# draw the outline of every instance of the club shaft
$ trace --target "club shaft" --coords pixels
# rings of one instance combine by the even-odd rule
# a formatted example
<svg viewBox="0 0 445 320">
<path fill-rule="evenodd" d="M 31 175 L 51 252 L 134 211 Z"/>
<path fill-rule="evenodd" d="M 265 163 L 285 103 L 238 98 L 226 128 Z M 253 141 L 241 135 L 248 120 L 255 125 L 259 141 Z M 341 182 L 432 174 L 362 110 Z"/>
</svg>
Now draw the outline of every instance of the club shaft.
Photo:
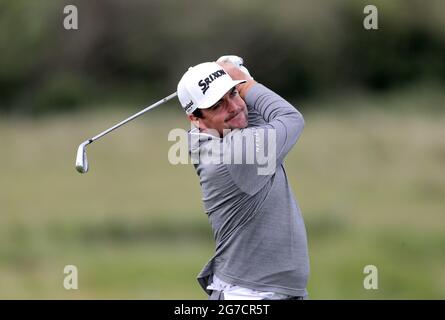
<svg viewBox="0 0 445 320">
<path fill-rule="evenodd" d="M 107 134 L 125 124 L 131 121 L 145 113 L 150 110 L 168 101 L 177 96 L 177 92 L 174 92 L 168 96 L 149 106 L 128 118 L 120 122 L 106 130 L 100 133 L 92 138 L 88 140 L 88 144 L 93 142 L 99 139 L 103 136 Z"/>
</svg>

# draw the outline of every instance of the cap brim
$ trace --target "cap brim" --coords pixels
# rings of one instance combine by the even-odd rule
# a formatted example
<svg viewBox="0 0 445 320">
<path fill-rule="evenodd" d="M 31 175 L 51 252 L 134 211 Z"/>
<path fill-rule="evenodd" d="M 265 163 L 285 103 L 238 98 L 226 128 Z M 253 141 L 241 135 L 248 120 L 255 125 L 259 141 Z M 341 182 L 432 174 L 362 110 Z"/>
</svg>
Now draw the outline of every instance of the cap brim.
<svg viewBox="0 0 445 320">
<path fill-rule="evenodd" d="M 210 96 L 198 106 L 197 109 L 206 109 L 211 107 L 215 104 L 228 92 L 234 87 L 239 84 L 247 82 L 247 80 L 231 80 L 233 81 L 227 83 L 227 85 L 215 88 L 215 91 L 208 95 Z"/>
</svg>

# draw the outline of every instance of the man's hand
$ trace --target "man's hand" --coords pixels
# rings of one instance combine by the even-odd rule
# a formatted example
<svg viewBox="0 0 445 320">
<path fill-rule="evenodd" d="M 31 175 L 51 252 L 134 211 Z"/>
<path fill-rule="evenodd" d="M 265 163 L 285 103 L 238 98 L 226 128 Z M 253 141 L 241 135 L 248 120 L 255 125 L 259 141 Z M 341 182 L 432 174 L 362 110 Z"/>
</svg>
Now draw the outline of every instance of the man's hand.
<svg viewBox="0 0 445 320">
<path fill-rule="evenodd" d="M 224 70 L 230 75 L 233 80 L 247 80 L 246 82 L 238 85 L 237 88 L 242 99 L 244 99 L 247 92 L 256 82 L 250 75 L 250 74 L 244 66 L 242 66 L 242 58 L 235 56 L 221 56 L 217 61 L 218 64 L 223 67 Z"/>
<path fill-rule="evenodd" d="M 226 55 L 219 58 L 218 58 L 217 62 L 230 62 L 237 66 L 238 68 L 249 76 L 253 78 L 250 73 L 244 65 L 244 59 L 238 56 L 234 55 Z"/>
</svg>

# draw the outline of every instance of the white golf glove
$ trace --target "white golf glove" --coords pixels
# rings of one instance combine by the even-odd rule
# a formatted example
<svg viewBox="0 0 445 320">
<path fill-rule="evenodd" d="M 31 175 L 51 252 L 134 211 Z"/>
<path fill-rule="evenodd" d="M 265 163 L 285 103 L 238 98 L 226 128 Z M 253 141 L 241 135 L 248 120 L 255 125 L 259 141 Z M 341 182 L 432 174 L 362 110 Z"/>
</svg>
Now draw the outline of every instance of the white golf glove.
<svg viewBox="0 0 445 320">
<path fill-rule="evenodd" d="M 246 67 L 243 64 L 243 58 L 240 57 L 235 55 L 224 55 L 226 56 L 222 56 L 215 62 L 230 62 L 237 66 L 238 66 L 239 69 L 245 73 L 250 77 L 253 79 Z"/>
</svg>

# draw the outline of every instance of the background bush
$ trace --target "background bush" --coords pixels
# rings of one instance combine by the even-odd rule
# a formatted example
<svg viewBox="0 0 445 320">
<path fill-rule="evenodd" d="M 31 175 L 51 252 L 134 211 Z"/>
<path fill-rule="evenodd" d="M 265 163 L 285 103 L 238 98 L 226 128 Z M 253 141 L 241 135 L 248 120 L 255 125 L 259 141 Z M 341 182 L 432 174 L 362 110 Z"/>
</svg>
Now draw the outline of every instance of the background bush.
<svg viewBox="0 0 445 320">
<path fill-rule="evenodd" d="M 445 3 L 439 0 L 372 1 L 379 10 L 379 31 L 366 31 L 363 27 L 363 8 L 369 2 L 348 0 L 325 1 L 295 1 L 285 0 L 273 2 L 264 0 L 248 1 L 165 1 L 153 0 L 49 1 L 4 0 L 0 5 L 0 111 L 32 115 L 76 108 L 93 104 L 98 107 L 109 102 L 129 101 L 137 103 L 164 96 L 175 90 L 178 80 L 188 66 L 215 59 L 221 55 L 233 53 L 243 56 L 253 75 L 289 98 L 309 98 L 334 92 L 367 91 L 385 91 L 423 81 L 438 82 L 442 87 L 445 82 L 445 29 L 443 15 Z M 79 11 L 79 30 L 67 31 L 62 26 L 64 16 L 63 9 L 66 4 L 75 4 Z"/>
</svg>

